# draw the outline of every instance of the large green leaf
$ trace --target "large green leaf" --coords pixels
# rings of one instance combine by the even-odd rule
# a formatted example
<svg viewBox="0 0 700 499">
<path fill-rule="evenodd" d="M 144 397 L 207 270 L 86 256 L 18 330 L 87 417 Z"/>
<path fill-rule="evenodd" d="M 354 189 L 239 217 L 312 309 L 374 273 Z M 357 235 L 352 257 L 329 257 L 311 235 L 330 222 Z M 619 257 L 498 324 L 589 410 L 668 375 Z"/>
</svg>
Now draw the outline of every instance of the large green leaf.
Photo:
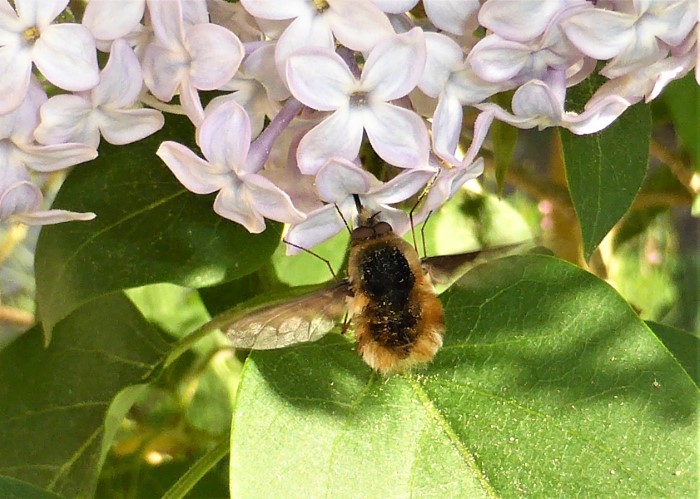
<svg viewBox="0 0 700 499">
<path fill-rule="evenodd" d="M 700 338 L 686 331 L 664 324 L 652 321 L 646 321 L 647 324 L 674 356 L 682 367 L 687 371 L 690 377 L 694 380 L 696 384 L 700 384 L 699 368 L 700 354 Z"/>
<path fill-rule="evenodd" d="M 233 497 L 435 497 L 526 496 L 555 497 L 596 496 L 693 497 L 696 491 L 695 415 L 697 392 L 689 377 L 623 299 L 606 283 L 570 264 L 546 256 L 520 256 L 501 259 L 475 268 L 454 288 L 443 295 L 447 322 L 446 344 L 429 367 L 413 374 L 381 378 L 362 363 L 349 339 L 335 334 L 316 343 L 276 351 L 254 352 L 245 366 L 232 427 L 231 492 Z"/>
<path fill-rule="evenodd" d="M 160 282 L 168 282 L 190 287 L 210 286 L 248 274 L 264 263 L 279 242 L 279 225 L 273 224 L 261 235 L 251 235 L 241 226 L 217 216 L 212 210 L 213 196 L 197 196 L 185 190 L 154 152 L 163 140 L 174 140 L 192 146 L 194 130 L 182 116 L 169 119 L 164 130 L 142 141 L 124 146 L 101 145 L 99 157 L 91 163 L 79 166 L 68 176 L 53 206 L 78 211 L 94 211 L 98 217 L 90 222 L 78 222 L 45 227 L 39 238 L 36 255 L 37 300 L 44 327 L 49 333 L 55 324 L 82 303 L 111 291 Z"/>
<path fill-rule="evenodd" d="M 635 198 L 643 182 L 647 167 L 651 129 L 651 114 L 648 105 L 638 104 L 628 109 L 610 126 L 598 133 L 579 136 L 560 128 L 568 186 L 582 232 L 584 256 L 588 259 L 603 238 L 628 210 Z M 572 99 L 585 102 L 594 90 L 587 81 L 571 90 Z"/>
<path fill-rule="evenodd" d="M 0 463 L 0 474 L 15 477 L 67 497 L 91 496 L 95 488 L 106 445 L 103 440 L 113 434 L 119 415 L 109 410 L 116 395 L 130 385 L 141 383 L 167 351 L 168 346 L 121 292 L 96 299 L 78 309 L 57 325 L 53 341 L 47 349 L 43 347 L 41 328 L 36 326 L 0 352 Z M 117 397 L 122 418 L 129 405 L 122 397 Z M 111 422 L 105 422 L 109 412 Z"/>
</svg>

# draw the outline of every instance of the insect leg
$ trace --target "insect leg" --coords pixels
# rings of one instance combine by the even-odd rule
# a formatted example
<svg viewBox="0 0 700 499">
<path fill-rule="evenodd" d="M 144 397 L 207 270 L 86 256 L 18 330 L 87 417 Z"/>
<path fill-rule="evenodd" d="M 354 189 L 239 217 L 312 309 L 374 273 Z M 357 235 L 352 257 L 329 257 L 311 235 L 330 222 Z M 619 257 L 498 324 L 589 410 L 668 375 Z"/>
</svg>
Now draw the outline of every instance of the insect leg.
<svg viewBox="0 0 700 499">
<path fill-rule="evenodd" d="M 333 277 L 335 281 L 339 281 L 337 276 L 333 269 L 331 264 L 329 260 L 314 252 L 308 249 L 290 242 L 283 238 L 283 242 L 288 245 L 303 251 L 310 254 L 323 261 L 327 266 Z"/>
<path fill-rule="evenodd" d="M 414 221 L 413 215 L 415 211 L 420 204 L 430 191 L 431 188 L 435 182 L 441 170 L 438 170 L 431 178 L 422 191 L 419 195 L 416 201 L 413 206 L 409 212 L 409 216 L 411 228 L 414 249 L 418 252 L 417 240 L 416 239 Z M 424 256 L 426 256 L 426 248 L 424 235 L 424 231 L 425 222 L 421 232 L 423 246 Z M 431 210 L 428 216 L 429 217 L 432 212 Z"/>
</svg>

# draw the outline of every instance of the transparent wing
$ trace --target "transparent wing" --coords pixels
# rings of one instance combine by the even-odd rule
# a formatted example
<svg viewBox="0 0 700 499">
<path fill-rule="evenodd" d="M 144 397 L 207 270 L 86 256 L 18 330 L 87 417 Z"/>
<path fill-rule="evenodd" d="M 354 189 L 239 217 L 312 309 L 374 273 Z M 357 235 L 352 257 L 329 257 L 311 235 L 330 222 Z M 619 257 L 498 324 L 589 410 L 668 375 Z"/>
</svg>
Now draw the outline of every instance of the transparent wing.
<svg viewBox="0 0 700 499">
<path fill-rule="evenodd" d="M 245 315 L 230 318 L 222 317 L 215 319 L 217 328 L 224 332 L 234 347 L 249 349 L 275 349 L 298 343 L 316 341 L 329 332 L 342 318 L 347 308 L 346 301 L 349 290 L 349 283 L 345 280 L 326 288 L 311 292 L 296 298 L 292 298 L 285 301 L 263 306 Z"/>
<path fill-rule="evenodd" d="M 458 254 L 427 257 L 422 259 L 423 271 L 430 276 L 431 280 L 436 287 L 441 287 L 440 292 L 447 288 L 464 275 L 471 268 L 486 261 L 505 256 L 533 252 L 551 254 L 549 250 L 540 246 L 536 246 L 531 240 L 523 242 Z"/>
</svg>

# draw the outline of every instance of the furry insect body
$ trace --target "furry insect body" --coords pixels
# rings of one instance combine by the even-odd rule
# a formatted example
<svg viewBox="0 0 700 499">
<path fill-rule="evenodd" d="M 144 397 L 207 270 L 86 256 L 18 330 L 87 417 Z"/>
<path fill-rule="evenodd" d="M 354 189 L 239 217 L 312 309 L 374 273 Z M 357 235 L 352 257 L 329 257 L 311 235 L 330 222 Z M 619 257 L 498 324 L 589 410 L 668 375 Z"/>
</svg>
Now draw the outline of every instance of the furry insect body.
<svg viewBox="0 0 700 499">
<path fill-rule="evenodd" d="M 436 296 L 429 279 L 424 273 L 417 253 L 411 245 L 395 234 L 388 223 L 375 220 L 375 216 L 364 211 L 360 212 L 359 225 L 352 233 L 348 272 L 351 294 L 349 298 L 349 310 L 353 320 L 358 351 L 368 365 L 385 374 L 407 369 L 414 365 L 430 362 L 442 344 L 442 336 L 445 329 L 442 305 Z"/>
</svg>

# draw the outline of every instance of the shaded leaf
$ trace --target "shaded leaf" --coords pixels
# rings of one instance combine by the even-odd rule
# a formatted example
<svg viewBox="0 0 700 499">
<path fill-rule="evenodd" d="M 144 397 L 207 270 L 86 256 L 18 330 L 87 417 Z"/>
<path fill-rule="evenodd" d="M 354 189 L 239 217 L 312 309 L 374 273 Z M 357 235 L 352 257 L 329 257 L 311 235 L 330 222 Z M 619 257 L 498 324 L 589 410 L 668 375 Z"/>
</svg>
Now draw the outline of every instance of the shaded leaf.
<svg viewBox="0 0 700 499">
<path fill-rule="evenodd" d="M 0 476 L 0 497 L 7 499 L 59 499 L 61 496 L 55 494 L 37 487 L 31 484 L 10 477 Z"/>
<path fill-rule="evenodd" d="M 571 497 L 576 496 L 692 496 L 695 490 L 695 413 L 697 392 L 690 379 L 626 303 L 608 284 L 570 264 L 546 256 L 520 256 L 501 259 L 475 268 L 443 297 L 447 323 L 446 344 L 428 368 L 410 375 L 384 378 L 372 373 L 355 352 L 350 339 L 334 334 L 315 343 L 282 350 L 252 353 L 244 369 L 233 425 L 231 464 L 231 494 L 235 497 L 273 497 L 283 492 L 286 497 L 456 497 L 513 496 Z"/>
<path fill-rule="evenodd" d="M 0 352 L 0 420 L 3 430 L 0 434 L 0 473 L 20 479 L 68 497 L 91 496 L 96 486 L 99 469 L 105 454 L 105 419 L 109 411 L 112 420 L 106 433 L 113 434 L 117 422 L 131 404 L 121 396 L 118 411 L 111 411 L 112 400 L 125 388 L 143 382 L 169 347 L 121 293 L 105 295 L 78 309 L 57 325 L 53 341 L 47 349 L 42 346 L 41 329 L 38 325 Z"/>
<path fill-rule="evenodd" d="M 578 137 L 564 129 L 559 130 L 562 143 L 568 185 L 582 233 L 584 255 L 588 260 L 595 249 L 608 232 L 628 210 L 635 198 L 644 179 L 648 161 L 651 121 L 649 106 L 641 103 L 631 107 L 610 126 L 598 133 Z M 587 81 L 569 91 L 570 95 L 575 104 L 585 103 L 595 90 L 594 83 Z"/>
<path fill-rule="evenodd" d="M 700 338 L 686 331 L 664 324 L 652 321 L 647 321 L 646 323 L 674 356 L 696 384 L 700 384 L 698 373 L 700 357 Z"/>
<path fill-rule="evenodd" d="M 503 193 L 505 178 L 511 163 L 519 132 L 519 129 L 499 120 L 495 120 L 490 127 L 490 135 L 493 146 L 493 150 L 495 163 L 495 176 L 497 184 L 497 191 L 500 198 Z M 507 92 L 502 92 L 493 97 L 494 102 L 506 109 L 510 106 L 513 94 L 512 90 Z"/>
<path fill-rule="evenodd" d="M 700 172 L 700 137 L 698 133 L 698 111 L 700 107 L 700 88 L 696 82 L 694 73 L 690 72 L 684 78 L 671 82 L 662 94 L 662 98 L 668 105 L 675 129 L 683 146 L 690 153 L 695 171 Z"/>
<path fill-rule="evenodd" d="M 98 217 L 91 222 L 70 223 L 44 227 L 39 238 L 36 255 L 37 300 L 44 327 L 49 333 L 55 324 L 82 303 L 108 292 L 154 283 L 167 282 L 190 287 L 210 286 L 251 273 L 268 259 L 279 241 L 279 224 L 272 224 L 261 235 L 252 235 L 243 227 L 220 217 L 212 211 L 213 196 L 199 196 L 186 191 L 154 152 L 163 140 L 175 140 L 192 147 L 194 130 L 185 117 L 171 117 L 162 131 L 139 142 L 123 146 L 101 145 L 99 158 L 75 169 L 69 176 L 57 196 L 54 207 L 80 211 L 94 211 Z"/>
</svg>

